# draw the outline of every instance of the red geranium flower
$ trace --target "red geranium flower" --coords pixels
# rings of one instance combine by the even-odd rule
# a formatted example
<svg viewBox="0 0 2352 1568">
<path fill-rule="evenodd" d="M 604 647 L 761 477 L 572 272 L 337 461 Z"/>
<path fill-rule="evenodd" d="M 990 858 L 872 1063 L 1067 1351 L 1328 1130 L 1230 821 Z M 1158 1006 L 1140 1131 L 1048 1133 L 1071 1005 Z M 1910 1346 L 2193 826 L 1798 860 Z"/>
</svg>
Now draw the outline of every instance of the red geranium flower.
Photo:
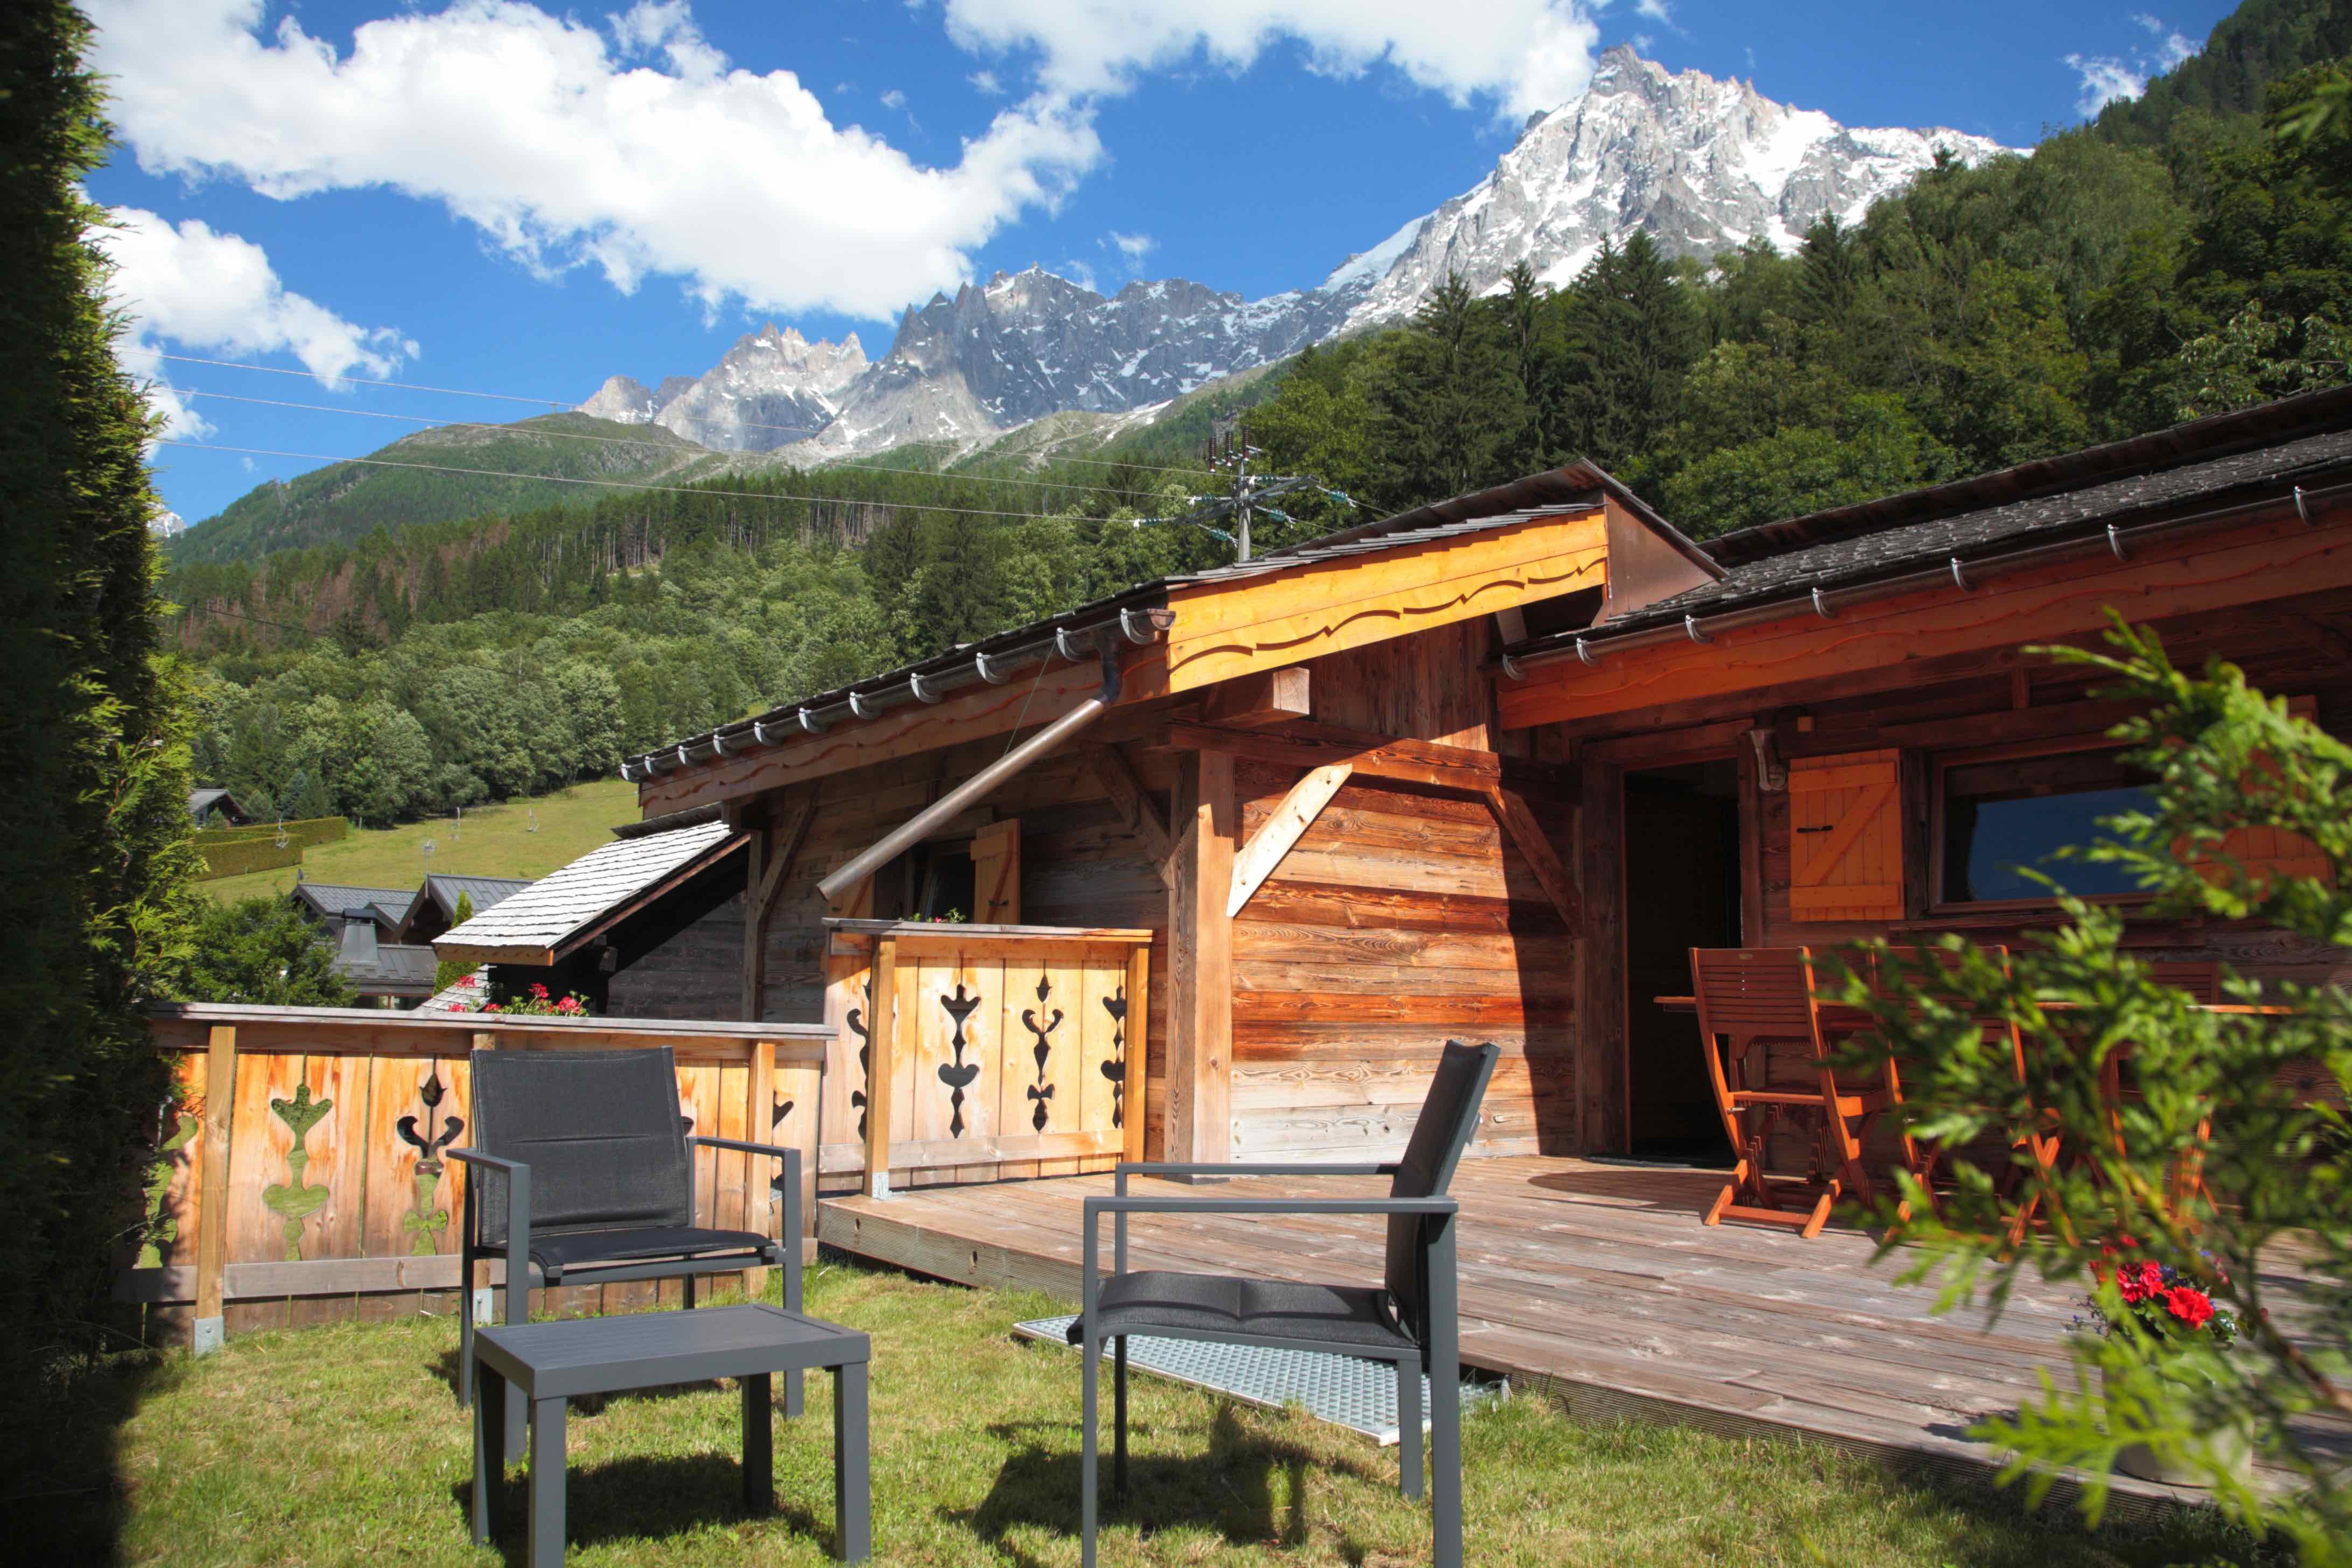
<svg viewBox="0 0 2352 1568">
<path fill-rule="evenodd" d="M 2172 1317 L 2192 1329 L 2203 1327 L 2213 1316 L 2214 1309 L 2209 1297 L 2202 1291 L 2190 1287 L 2182 1286 L 2170 1289 L 2164 1293 L 2164 1304 Z"/>
<path fill-rule="evenodd" d="M 459 979 L 457 983 L 458 986 L 468 988 L 475 987 L 479 984 L 477 975 L 468 974 Z"/>
<path fill-rule="evenodd" d="M 2126 1265 L 2117 1271 L 2117 1284 L 2123 1299 L 2127 1304 L 2135 1304 L 2151 1298 L 2162 1288 L 2161 1269 L 2153 1261 Z"/>
<path fill-rule="evenodd" d="M 549 993 L 545 985 L 540 983 L 533 983 L 529 988 L 531 995 L 535 998 L 541 1000 L 546 1000 L 549 996 Z"/>
</svg>

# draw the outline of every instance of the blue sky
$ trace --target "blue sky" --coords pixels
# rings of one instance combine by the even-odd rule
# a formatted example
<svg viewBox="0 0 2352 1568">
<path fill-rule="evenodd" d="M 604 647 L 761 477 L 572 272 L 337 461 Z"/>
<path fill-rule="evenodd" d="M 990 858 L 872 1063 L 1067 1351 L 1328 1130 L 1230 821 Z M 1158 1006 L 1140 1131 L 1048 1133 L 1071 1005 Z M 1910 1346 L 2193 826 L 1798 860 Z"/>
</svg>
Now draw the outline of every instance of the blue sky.
<svg viewBox="0 0 2352 1568">
<path fill-rule="evenodd" d="M 1110 290 L 1132 277 L 1181 276 L 1254 297 L 1307 283 L 1484 175 L 1525 116 L 1577 90 L 1600 49 L 1626 41 L 1669 68 L 1749 78 L 1764 94 L 1858 125 L 1948 126 L 2024 146 L 2200 43 L 2229 5 L 1987 0 L 1970 7 L 1714 0 L 831 0 L 826 5 L 747 0 L 89 0 L 126 147 L 89 189 L 124 217 L 115 245 L 140 342 L 174 353 L 277 366 L 280 375 L 132 356 L 176 386 L 177 431 L 210 444 L 332 457 L 366 453 L 413 426 L 367 414 L 505 420 L 533 408 L 411 389 L 415 384 L 574 403 L 611 374 L 698 374 L 763 320 L 885 350 L 898 309 L 958 281 L 1037 263 Z M 163 447 L 156 454 L 165 502 L 193 521 L 311 458 Z M 210 394 L 331 406 L 333 414 L 231 401 Z"/>
</svg>

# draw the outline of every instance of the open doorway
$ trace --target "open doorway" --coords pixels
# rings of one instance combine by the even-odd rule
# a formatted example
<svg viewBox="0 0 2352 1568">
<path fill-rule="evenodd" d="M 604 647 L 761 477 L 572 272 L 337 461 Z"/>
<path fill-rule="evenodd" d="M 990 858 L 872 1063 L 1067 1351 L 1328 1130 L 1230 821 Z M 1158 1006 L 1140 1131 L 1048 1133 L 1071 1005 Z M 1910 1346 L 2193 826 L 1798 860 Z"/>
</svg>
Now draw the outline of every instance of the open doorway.
<svg viewBox="0 0 2352 1568">
<path fill-rule="evenodd" d="M 1689 948 L 1738 945 L 1742 926 L 1738 768 L 1727 760 L 1628 773 L 1625 777 L 1625 848 L 1628 1075 L 1631 1153 L 1641 1158 L 1727 1165 L 1730 1160 L 1701 1054 L 1696 1019 L 1658 1006 L 1654 997 L 1690 992 Z"/>
</svg>

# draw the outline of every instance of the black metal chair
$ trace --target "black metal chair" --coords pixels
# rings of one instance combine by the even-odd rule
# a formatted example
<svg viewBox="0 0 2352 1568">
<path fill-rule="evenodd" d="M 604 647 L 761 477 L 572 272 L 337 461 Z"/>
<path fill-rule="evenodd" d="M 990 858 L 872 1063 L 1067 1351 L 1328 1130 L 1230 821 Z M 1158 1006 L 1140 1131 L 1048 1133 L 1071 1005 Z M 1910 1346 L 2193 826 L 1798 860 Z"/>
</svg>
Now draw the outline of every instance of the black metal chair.
<svg viewBox="0 0 2352 1568">
<path fill-rule="evenodd" d="M 1127 1482 L 1127 1336 L 1133 1333 L 1387 1360 L 1396 1367 L 1402 1491 L 1416 1500 L 1423 1490 L 1421 1378 L 1429 1375 L 1433 1542 L 1435 1568 L 1459 1568 L 1462 1559 L 1458 1328 L 1454 1223 L 1459 1205 L 1445 1192 L 1474 1130 L 1499 1048 L 1448 1041 L 1402 1161 L 1356 1165 L 1122 1163 L 1116 1168 L 1116 1195 L 1085 1200 L 1083 1310 L 1067 1337 L 1081 1349 L 1083 1365 L 1082 1565 L 1094 1568 L 1097 1521 L 1098 1360 L 1105 1340 L 1114 1342 L 1114 1485 L 1122 1495 Z M 1160 1271 L 1127 1272 L 1129 1215 L 1135 1214 L 1380 1215 L 1389 1217 L 1383 1287 L 1310 1284 Z M 1129 1175 L 1389 1175 L 1390 1195 L 1312 1199 L 1128 1195 Z M 1098 1218 L 1115 1215 L 1114 1267 L 1108 1279 L 1099 1273 Z"/>
<path fill-rule="evenodd" d="M 446 1152 L 469 1166 L 461 1222 L 461 1279 L 467 1298 L 461 1316 L 459 1405 L 473 1401 L 474 1266 L 478 1259 L 503 1257 L 506 1268 L 502 1321 L 509 1325 L 529 1321 L 528 1289 L 682 1277 L 687 1309 L 695 1307 L 697 1277 L 763 1266 L 781 1269 L 784 1310 L 801 1311 L 800 1208 L 801 1155 L 797 1149 L 685 1133 L 673 1051 L 665 1047 L 614 1051 L 474 1051 L 470 1057 L 474 1146 Z M 779 1236 L 704 1227 L 695 1223 L 694 1146 L 772 1157 L 782 1163 Z M 520 1457 L 525 1424 L 511 1385 L 507 1429 L 509 1459 Z M 785 1415 L 797 1417 L 803 1405 L 803 1377 L 792 1372 L 785 1376 Z"/>
</svg>

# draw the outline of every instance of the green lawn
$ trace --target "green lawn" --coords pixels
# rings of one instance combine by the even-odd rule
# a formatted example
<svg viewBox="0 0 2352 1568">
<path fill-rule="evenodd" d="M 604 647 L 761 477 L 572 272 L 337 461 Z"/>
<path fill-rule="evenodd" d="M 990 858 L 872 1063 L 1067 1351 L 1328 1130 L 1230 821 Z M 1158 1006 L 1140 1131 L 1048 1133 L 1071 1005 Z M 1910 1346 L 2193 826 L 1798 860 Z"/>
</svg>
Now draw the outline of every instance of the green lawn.
<svg viewBox="0 0 2352 1568">
<path fill-rule="evenodd" d="M 414 889 L 427 872 L 537 879 L 609 841 L 612 826 L 638 818 L 635 786 L 616 779 L 576 785 L 560 793 L 503 805 L 467 808 L 461 821 L 442 817 L 387 829 L 359 829 L 336 844 L 311 847 L 301 868 L 310 881 Z M 294 867 L 206 881 L 200 886 L 223 901 L 288 891 L 295 882 Z M 436 845 L 429 858 L 422 850 L 427 839 Z"/>
<path fill-rule="evenodd" d="M 209 1359 L 124 1356 L 78 1393 L 79 1421 L 44 1431 L 47 1467 L 0 1479 L 13 1517 L 17 1560 L 202 1564 L 490 1564 L 520 1560 L 520 1531 L 480 1552 L 467 1543 L 468 1428 L 449 1394 L 457 1333 L 446 1319 L 252 1335 Z M 2063 1515 L 2026 1516 L 1991 1493 L 1906 1486 L 1864 1464 L 1809 1447 L 1727 1440 L 1676 1428 L 1578 1424 L 1527 1394 L 1466 1422 L 1468 1556 L 1479 1565 L 1874 1564 L 1987 1568 L 2246 1561 L 2246 1543 L 2209 1521 L 2184 1521 L 2168 1538 L 2083 1531 Z M 1038 1568 L 1076 1563 L 1078 1376 L 1075 1352 L 1014 1341 L 1011 1323 L 1055 1310 L 1050 1300 L 935 1285 L 860 1268 L 822 1265 L 809 1275 L 808 1310 L 875 1334 L 872 1431 L 877 1563 Z M 1134 1385 L 1135 1500 L 1108 1510 L 1105 1563 L 1236 1563 L 1395 1568 L 1427 1560 L 1427 1515 L 1394 1492 L 1394 1452 L 1296 1414 L 1265 1414 L 1140 1375 Z M 754 1521 L 739 1510 L 737 1396 L 709 1384 L 575 1406 L 571 1423 L 571 1562 L 587 1564 L 816 1563 L 830 1561 L 830 1388 L 813 1376 L 807 1420 L 777 1424 L 777 1511 Z"/>
</svg>

